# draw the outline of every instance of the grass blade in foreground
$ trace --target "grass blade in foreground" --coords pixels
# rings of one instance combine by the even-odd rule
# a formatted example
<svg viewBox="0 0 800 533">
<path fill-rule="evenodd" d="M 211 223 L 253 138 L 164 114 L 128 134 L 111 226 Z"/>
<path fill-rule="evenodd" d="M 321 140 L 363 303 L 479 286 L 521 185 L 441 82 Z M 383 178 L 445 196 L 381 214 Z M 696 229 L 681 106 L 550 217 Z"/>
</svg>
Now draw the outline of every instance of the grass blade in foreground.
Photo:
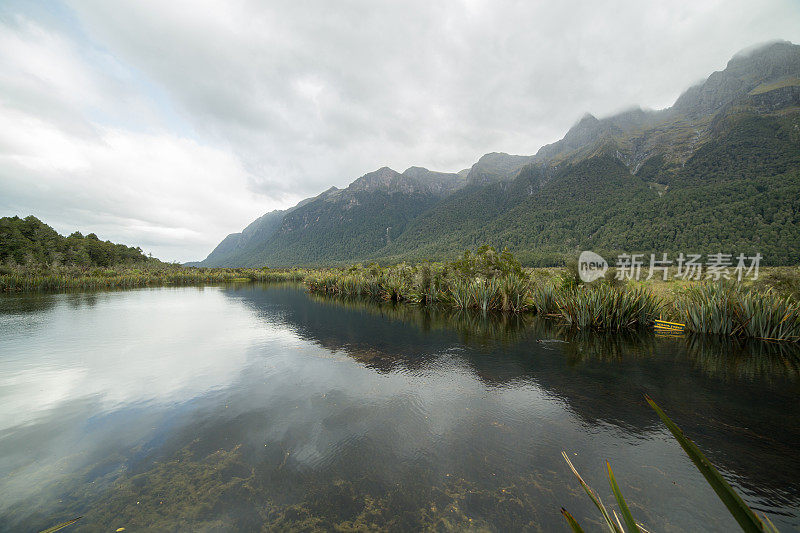
<svg viewBox="0 0 800 533">
<path fill-rule="evenodd" d="M 568 511 L 562 507 L 561 512 L 564 517 L 568 523 L 573 532 L 574 533 L 584 533 L 584 531 L 581 527 Z"/>
<path fill-rule="evenodd" d="M 639 532 L 639 527 L 633 517 L 627 504 L 615 479 L 610 463 L 607 462 L 607 468 L 610 485 L 613 493 L 619 506 L 624 521 L 628 529 L 632 532 Z"/>
<path fill-rule="evenodd" d="M 761 532 L 766 531 L 774 532 L 778 529 L 768 521 L 766 526 L 725 480 L 718 471 L 693 442 L 684 435 L 682 431 L 655 403 L 649 396 L 645 396 L 647 401 L 665 424 L 695 465 L 700 471 L 743 530 L 747 532 Z"/>
<path fill-rule="evenodd" d="M 60 530 L 76 522 L 82 518 L 82 516 L 77 517 L 77 518 L 64 522 L 52 527 L 42 531 L 41 533 L 52 533 Z"/>
<path fill-rule="evenodd" d="M 585 482 L 569 459 L 565 451 L 562 451 L 562 455 L 571 470 L 587 494 L 601 513 L 610 532 L 613 533 L 625 533 L 613 521 L 599 497 L 589 485 Z"/>
</svg>

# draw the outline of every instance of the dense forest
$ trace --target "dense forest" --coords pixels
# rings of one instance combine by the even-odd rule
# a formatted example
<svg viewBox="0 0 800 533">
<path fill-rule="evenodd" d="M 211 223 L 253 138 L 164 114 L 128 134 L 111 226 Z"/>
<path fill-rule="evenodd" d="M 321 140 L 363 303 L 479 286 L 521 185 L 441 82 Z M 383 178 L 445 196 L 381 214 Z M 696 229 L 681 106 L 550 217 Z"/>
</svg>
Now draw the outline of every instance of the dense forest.
<svg viewBox="0 0 800 533">
<path fill-rule="evenodd" d="M 562 265 L 565 257 L 573 257 L 586 248 L 612 258 L 621 252 L 662 253 L 762 253 L 765 264 L 787 265 L 800 263 L 800 145 L 799 114 L 763 117 L 742 112 L 718 124 L 713 139 L 693 154 L 681 168 L 665 166 L 661 155 L 656 155 L 634 174 L 617 155 L 613 145 L 588 158 L 564 166 L 548 177 L 535 165 L 524 168 L 514 180 L 485 187 L 464 188 L 415 219 L 395 242 L 369 258 L 391 262 L 403 259 L 454 258 L 464 249 L 490 244 L 498 248 L 509 247 L 526 266 Z"/>
<path fill-rule="evenodd" d="M 158 260 L 148 258 L 141 249 L 101 240 L 93 232 L 85 236 L 79 232 L 75 232 L 66 237 L 59 234 L 51 227 L 34 216 L 23 217 L 0 217 L 0 263 L 24 265 L 69 265 L 83 267 L 106 267 L 116 265 L 135 264 Z"/>
</svg>

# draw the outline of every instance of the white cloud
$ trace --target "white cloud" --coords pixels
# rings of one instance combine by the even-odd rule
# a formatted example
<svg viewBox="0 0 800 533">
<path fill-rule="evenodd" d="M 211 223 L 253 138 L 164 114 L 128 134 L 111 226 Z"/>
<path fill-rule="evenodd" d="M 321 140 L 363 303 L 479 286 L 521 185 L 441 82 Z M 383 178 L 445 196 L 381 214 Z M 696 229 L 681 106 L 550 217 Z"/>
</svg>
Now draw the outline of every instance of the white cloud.
<svg viewBox="0 0 800 533">
<path fill-rule="evenodd" d="M 13 25 L 0 25 L 0 192 L 0 207 L 4 214 L 36 214 L 65 234 L 77 229 L 133 245 L 139 245 L 164 259 L 192 260 L 201 256 L 223 238 L 229 227 L 241 227 L 265 211 L 302 198 L 298 195 L 284 194 L 271 198 L 251 192 L 249 185 L 255 179 L 231 151 L 174 133 L 157 116 L 156 107 L 123 83 L 130 75 L 111 57 L 92 51 L 85 52 L 59 34 L 50 33 L 37 24 L 18 16 Z M 110 123 L 128 122 L 127 127 L 103 125 L 92 120 L 97 114 Z M 149 131 L 143 131 L 138 121 L 144 116 L 152 119 L 147 124 Z M 87 52 L 103 69 L 85 59 Z"/>
<path fill-rule="evenodd" d="M 164 258 L 201 259 L 221 237 L 275 206 L 285 206 L 334 185 L 343 186 L 359 175 L 386 164 L 400 170 L 415 164 L 446 171 L 465 168 L 487 151 L 533 154 L 541 145 L 555 140 L 586 111 L 602 116 L 631 105 L 666 107 L 688 86 L 721 68 L 738 49 L 778 37 L 800 42 L 800 7 L 792 0 L 684 2 L 619 1 L 606 3 L 433 0 L 403 2 L 247 1 L 135 1 L 76 0 L 65 2 L 67 17 L 45 17 L 16 3 L 0 14 L 0 209 L 40 215 L 63 230 L 103 228 L 102 236 L 142 245 Z"/>
<path fill-rule="evenodd" d="M 123 242 L 138 245 L 165 259 L 186 259 L 186 249 L 196 253 L 214 246 L 224 235 L 222 229 L 228 226 L 244 227 L 257 212 L 280 205 L 248 191 L 251 177 L 237 158 L 227 151 L 202 145 L 195 141 L 166 134 L 145 134 L 110 128 L 98 128 L 95 136 L 85 138 L 70 136 L 51 124 L 0 107 L 0 176 L 6 196 L 0 207 L 10 209 L 6 203 L 10 197 L 18 205 L 25 205 L 64 232 L 73 231 L 75 222 L 85 231 L 94 231 L 103 237 L 111 235 Z"/>
</svg>

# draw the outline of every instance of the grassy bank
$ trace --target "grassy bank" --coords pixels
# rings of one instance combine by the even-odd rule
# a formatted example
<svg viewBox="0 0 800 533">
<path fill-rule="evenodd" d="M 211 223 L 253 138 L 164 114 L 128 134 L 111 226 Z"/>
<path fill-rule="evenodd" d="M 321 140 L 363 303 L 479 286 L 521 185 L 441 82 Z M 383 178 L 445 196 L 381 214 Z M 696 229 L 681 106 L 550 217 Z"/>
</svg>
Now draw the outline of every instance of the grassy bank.
<svg viewBox="0 0 800 533">
<path fill-rule="evenodd" d="M 390 267 L 366 266 L 356 265 L 347 269 L 330 269 L 310 272 L 304 281 L 311 292 L 332 296 L 364 298 L 421 304 L 439 304 L 458 309 L 476 309 L 482 311 L 533 312 L 562 319 L 565 323 L 583 329 L 614 330 L 651 325 L 661 312 L 662 302 L 649 290 L 639 287 L 620 286 L 605 281 L 591 285 L 582 285 L 575 273 L 562 269 L 524 270 L 511 254 L 485 249 L 475 254 L 467 253 L 458 261 L 450 263 L 426 263 L 415 265 L 402 264 Z"/>
<path fill-rule="evenodd" d="M 510 253 L 483 248 L 475 253 L 466 252 L 458 261 L 383 266 L 373 265 L 314 270 L 292 269 L 197 268 L 151 261 L 113 267 L 41 266 L 0 265 L 0 292 L 79 290 L 165 286 L 180 286 L 242 282 L 303 281 L 310 292 L 318 295 L 432 305 L 453 309 L 474 309 L 482 312 L 537 313 L 577 329 L 615 331 L 651 326 L 658 317 L 682 323 L 692 332 L 800 343 L 800 269 L 793 267 L 763 268 L 759 279 L 738 283 L 692 282 L 668 276 L 668 282 L 659 278 L 643 281 L 618 281 L 610 270 L 605 278 L 589 284 L 582 284 L 575 268 L 524 269 Z"/>
<path fill-rule="evenodd" d="M 49 291 L 147 287 L 164 286 L 183 286 L 239 282 L 300 281 L 305 277 L 305 271 L 296 269 L 290 270 L 267 269 L 221 268 L 216 269 L 185 267 L 179 265 L 154 262 L 135 265 L 125 265 L 105 268 L 99 267 L 90 268 L 71 266 L 0 266 L 0 291 L 10 292 Z"/>
<path fill-rule="evenodd" d="M 349 269 L 313 271 L 304 280 L 310 292 L 331 296 L 395 301 L 416 304 L 436 304 L 459 309 L 473 309 L 485 312 L 496 311 L 516 313 L 531 312 L 561 319 L 567 324 L 582 329 L 615 330 L 651 325 L 661 314 L 662 301 L 649 290 L 641 287 L 613 286 L 604 282 L 591 285 L 575 284 L 563 276 L 522 272 L 498 273 L 491 275 L 465 275 L 452 265 L 435 263 L 414 266 L 404 265 L 383 268 L 371 267 L 353 267 Z"/>
<path fill-rule="evenodd" d="M 316 270 L 308 273 L 304 282 L 312 293 L 330 296 L 440 305 L 458 309 L 476 309 L 481 311 L 530 312 L 553 318 L 575 328 L 613 331 L 651 326 L 659 317 L 686 324 L 686 329 L 693 332 L 791 342 L 800 342 L 800 307 L 796 296 L 800 293 L 800 273 L 797 268 L 782 267 L 764 270 L 760 278 L 741 283 L 674 280 L 620 281 L 615 279 L 612 272 L 604 279 L 588 284 L 581 283 L 575 269 L 523 269 L 512 255 L 483 249 L 475 254 L 466 253 L 459 261 L 447 263 L 402 264 L 388 267 L 355 265 L 348 268 Z"/>
</svg>

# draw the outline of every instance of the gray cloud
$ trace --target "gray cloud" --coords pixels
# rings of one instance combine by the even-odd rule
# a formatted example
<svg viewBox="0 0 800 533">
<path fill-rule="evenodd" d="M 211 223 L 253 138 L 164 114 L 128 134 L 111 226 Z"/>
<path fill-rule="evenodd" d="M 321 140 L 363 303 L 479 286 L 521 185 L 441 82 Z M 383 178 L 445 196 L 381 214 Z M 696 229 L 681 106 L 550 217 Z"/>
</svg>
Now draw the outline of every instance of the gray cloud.
<svg viewBox="0 0 800 533">
<path fill-rule="evenodd" d="M 16 144 L 0 134 L 0 208 L 52 213 L 58 222 L 105 224 L 109 237 L 124 236 L 131 243 L 152 243 L 153 252 L 182 260 L 203 257 L 222 236 L 273 207 L 284 206 L 334 185 L 343 186 L 361 174 L 387 164 L 399 170 L 415 164 L 446 171 L 464 169 L 488 150 L 528 154 L 559 137 L 586 111 L 602 116 L 636 104 L 656 108 L 670 105 L 683 89 L 719 69 L 738 49 L 778 37 L 800 42 L 800 6 L 791 0 L 656 3 L 633 0 L 601 3 L 484 1 L 338 2 L 313 1 L 255 2 L 118 2 L 75 0 L 64 4 L 69 20 L 11 10 L 0 22 L 0 35 L 33 47 L 43 59 L 28 63 L 0 50 L 0 120 L 6 116 L 5 129 L 29 120 L 30 136 L 49 132 L 59 150 Z M 37 181 L 59 192 L 65 185 L 89 189 L 68 202 L 44 190 L 25 197 L 23 185 Z M 115 189 L 115 202 L 104 201 L 101 190 Z"/>
</svg>

